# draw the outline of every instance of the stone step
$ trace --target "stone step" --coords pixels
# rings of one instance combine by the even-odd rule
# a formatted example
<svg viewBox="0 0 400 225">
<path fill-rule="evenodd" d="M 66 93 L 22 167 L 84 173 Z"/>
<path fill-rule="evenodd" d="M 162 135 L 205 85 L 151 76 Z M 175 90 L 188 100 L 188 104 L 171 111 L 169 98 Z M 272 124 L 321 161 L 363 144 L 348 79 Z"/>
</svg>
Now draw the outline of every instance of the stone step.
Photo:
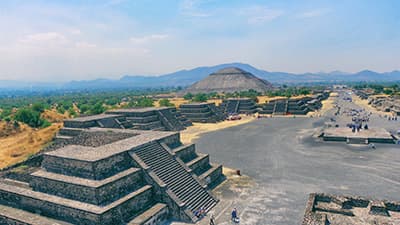
<svg viewBox="0 0 400 225">
<path fill-rule="evenodd" d="M 148 115 L 150 116 L 138 117 L 128 117 L 126 118 L 127 120 L 132 122 L 133 123 L 146 123 L 150 122 L 157 121 L 159 120 L 158 115 Z"/>
<path fill-rule="evenodd" d="M 73 138 L 72 136 L 68 136 L 62 135 L 57 134 L 55 138 L 56 141 L 64 141 L 69 140 Z"/>
<path fill-rule="evenodd" d="M 127 225 L 150 225 L 163 224 L 163 223 L 168 217 L 168 209 L 167 205 L 160 203 L 158 203 L 153 206 L 147 210 L 135 217 L 134 219 L 127 223 Z"/>
<path fill-rule="evenodd" d="M 82 131 L 82 129 L 78 128 L 74 128 L 64 127 L 60 129 L 58 134 L 61 136 L 75 136 L 79 135 Z"/>
<path fill-rule="evenodd" d="M 191 211 L 195 210 L 195 207 L 205 207 L 211 198 L 215 201 L 212 197 L 184 167 L 169 154 L 164 154 L 168 151 L 163 146 L 155 142 L 147 146 L 142 150 L 135 152 L 138 157 L 141 158 L 144 163 L 152 168 L 152 170 L 170 189 L 177 197 L 189 207 Z M 207 158 L 208 156 L 203 155 L 199 157 L 203 160 Z"/>
</svg>

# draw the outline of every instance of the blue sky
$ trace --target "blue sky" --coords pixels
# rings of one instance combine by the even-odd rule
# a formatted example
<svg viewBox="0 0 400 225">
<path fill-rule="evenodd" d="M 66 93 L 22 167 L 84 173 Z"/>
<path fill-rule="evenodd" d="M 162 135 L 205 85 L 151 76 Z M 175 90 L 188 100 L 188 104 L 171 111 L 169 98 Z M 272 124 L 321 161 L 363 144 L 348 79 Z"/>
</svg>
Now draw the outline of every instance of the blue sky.
<svg viewBox="0 0 400 225">
<path fill-rule="evenodd" d="M 314 1 L 286 0 L 262 1 L 182 0 L 178 1 L 122 0 L 96 0 L 35 1 L 1 0 L 0 5 L 0 80 L 28 80 L 63 81 L 75 79 L 118 78 L 124 75 L 156 75 L 201 66 L 232 62 L 243 62 L 268 71 L 281 71 L 297 73 L 340 70 L 350 72 L 369 69 L 381 72 L 400 69 L 400 0 L 356 0 Z"/>
</svg>

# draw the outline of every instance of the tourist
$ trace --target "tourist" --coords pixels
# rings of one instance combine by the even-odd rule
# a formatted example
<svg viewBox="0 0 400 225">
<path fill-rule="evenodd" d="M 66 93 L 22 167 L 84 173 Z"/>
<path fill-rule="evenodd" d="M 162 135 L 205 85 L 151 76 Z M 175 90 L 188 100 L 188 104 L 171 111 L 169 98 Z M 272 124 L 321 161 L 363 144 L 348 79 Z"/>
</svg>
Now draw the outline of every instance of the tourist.
<svg viewBox="0 0 400 225">
<path fill-rule="evenodd" d="M 200 216 L 202 217 L 206 215 L 206 212 L 204 207 L 201 207 L 200 210 Z"/>
<path fill-rule="evenodd" d="M 201 216 L 200 209 L 199 209 L 195 211 L 194 214 L 197 218 L 200 218 Z"/>
<path fill-rule="evenodd" d="M 239 221 L 239 219 L 237 215 L 238 213 L 237 214 L 237 210 L 238 209 L 234 208 L 231 214 L 231 218 L 233 222 L 238 223 Z"/>
<path fill-rule="evenodd" d="M 215 219 L 213 214 L 211 214 L 210 217 L 210 221 L 209 225 L 215 225 Z"/>
</svg>

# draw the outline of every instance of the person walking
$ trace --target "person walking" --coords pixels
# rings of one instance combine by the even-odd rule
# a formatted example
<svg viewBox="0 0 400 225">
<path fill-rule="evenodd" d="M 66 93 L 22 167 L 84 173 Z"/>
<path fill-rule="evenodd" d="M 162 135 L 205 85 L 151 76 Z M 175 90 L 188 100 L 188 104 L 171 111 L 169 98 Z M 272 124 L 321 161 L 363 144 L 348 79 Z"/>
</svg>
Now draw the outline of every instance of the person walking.
<svg viewBox="0 0 400 225">
<path fill-rule="evenodd" d="M 210 221 L 209 225 L 216 225 L 214 216 L 212 213 L 210 216 Z"/>
</svg>

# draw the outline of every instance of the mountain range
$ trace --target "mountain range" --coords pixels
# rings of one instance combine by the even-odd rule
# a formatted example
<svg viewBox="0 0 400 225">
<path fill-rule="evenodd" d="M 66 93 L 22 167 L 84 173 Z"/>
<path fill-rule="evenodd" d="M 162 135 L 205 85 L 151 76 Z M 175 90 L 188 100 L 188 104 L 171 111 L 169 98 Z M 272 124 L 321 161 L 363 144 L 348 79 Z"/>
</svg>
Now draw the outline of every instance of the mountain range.
<svg viewBox="0 0 400 225">
<path fill-rule="evenodd" d="M 14 81 L 0 81 L 0 89 L 56 89 L 75 90 L 106 89 L 139 88 L 147 88 L 187 86 L 206 77 L 210 74 L 226 67 L 237 67 L 253 74 L 274 84 L 296 84 L 319 83 L 332 83 L 355 82 L 383 82 L 400 81 L 400 71 L 396 70 L 391 72 L 380 73 L 368 70 L 364 70 L 356 73 L 348 73 L 339 71 L 335 71 L 328 73 L 321 72 L 315 73 L 308 73 L 298 74 L 282 72 L 270 72 L 256 68 L 248 64 L 240 63 L 231 63 L 212 66 L 199 67 L 188 70 L 182 70 L 172 73 L 155 76 L 126 75 L 119 79 L 102 79 L 90 80 L 72 81 L 65 83 L 28 82 Z"/>
</svg>

